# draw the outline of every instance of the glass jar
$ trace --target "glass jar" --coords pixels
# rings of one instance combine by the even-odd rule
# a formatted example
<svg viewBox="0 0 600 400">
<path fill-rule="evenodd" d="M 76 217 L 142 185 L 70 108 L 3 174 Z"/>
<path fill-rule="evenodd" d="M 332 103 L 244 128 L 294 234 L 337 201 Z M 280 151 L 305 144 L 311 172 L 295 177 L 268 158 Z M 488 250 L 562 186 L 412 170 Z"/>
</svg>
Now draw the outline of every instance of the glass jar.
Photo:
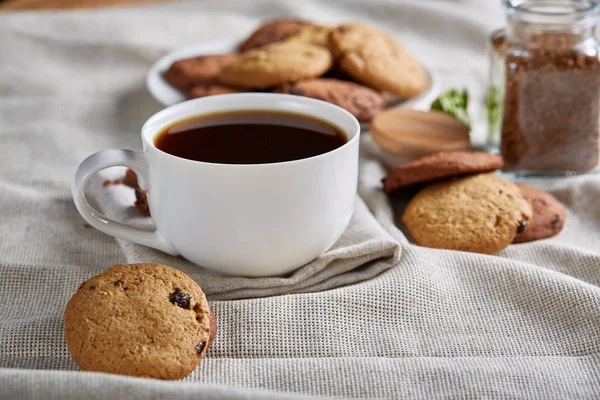
<svg viewBox="0 0 600 400">
<path fill-rule="evenodd" d="M 523 176 L 530 175 L 571 175 L 597 170 L 599 162 L 600 124 L 600 71 L 599 46 L 595 36 L 598 19 L 599 2 L 584 0 L 504 0 L 508 28 L 493 33 L 488 44 L 490 56 L 490 79 L 486 99 L 489 129 L 488 146 L 501 152 L 505 162 L 504 171 Z"/>
</svg>

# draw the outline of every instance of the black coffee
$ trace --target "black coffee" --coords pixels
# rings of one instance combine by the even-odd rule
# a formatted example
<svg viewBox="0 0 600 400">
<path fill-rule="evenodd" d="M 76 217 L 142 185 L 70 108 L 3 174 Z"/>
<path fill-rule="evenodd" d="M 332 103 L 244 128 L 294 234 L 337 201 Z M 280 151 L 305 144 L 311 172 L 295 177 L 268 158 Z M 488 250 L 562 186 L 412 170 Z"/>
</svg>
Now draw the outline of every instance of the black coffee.
<svg viewBox="0 0 600 400">
<path fill-rule="evenodd" d="M 346 136 L 337 128 L 323 121 L 300 115 L 289 113 L 251 110 L 212 114 L 180 121 L 166 128 L 156 136 L 154 143 L 157 148 L 172 155 L 187 159 L 212 163 L 235 164 L 260 164 L 282 162 L 307 158 L 332 151 L 347 142 Z"/>
</svg>

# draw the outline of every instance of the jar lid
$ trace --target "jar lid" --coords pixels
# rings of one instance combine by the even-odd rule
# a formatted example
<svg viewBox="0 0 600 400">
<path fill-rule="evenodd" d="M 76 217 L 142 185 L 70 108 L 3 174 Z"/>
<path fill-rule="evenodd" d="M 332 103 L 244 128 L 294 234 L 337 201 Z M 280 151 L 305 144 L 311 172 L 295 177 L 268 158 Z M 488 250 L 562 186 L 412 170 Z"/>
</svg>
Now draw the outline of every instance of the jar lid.
<svg viewBox="0 0 600 400">
<path fill-rule="evenodd" d="M 514 19 L 524 21 L 531 23 L 546 24 L 556 24 L 575 23 L 583 21 L 588 21 L 592 24 L 596 23 L 595 18 L 600 10 L 600 1 L 592 0 L 503 0 L 503 4 L 509 19 Z"/>
</svg>

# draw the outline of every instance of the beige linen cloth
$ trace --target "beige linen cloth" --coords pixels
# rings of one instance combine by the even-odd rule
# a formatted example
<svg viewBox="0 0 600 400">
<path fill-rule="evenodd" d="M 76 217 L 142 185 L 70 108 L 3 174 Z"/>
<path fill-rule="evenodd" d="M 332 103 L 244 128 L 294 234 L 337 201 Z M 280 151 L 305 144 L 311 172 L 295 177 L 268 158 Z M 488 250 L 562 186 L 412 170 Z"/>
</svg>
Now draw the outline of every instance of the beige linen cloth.
<svg viewBox="0 0 600 400">
<path fill-rule="evenodd" d="M 322 21 L 368 20 L 393 33 L 426 62 L 437 67 L 446 86 L 468 87 L 475 99 L 481 96 L 486 35 L 504 22 L 496 1 L 447 1 L 333 0 L 327 1 L 207 0 L 170 4 L 156 7 L 79 12 L 0 14 L 0 399 L 35 398 L 77 399 L 116 398 L 371 398 L 600 398 L 600 177 L 594 176 L 532 183 L 553 193 L 569 208 L 566 228 L 557 238 L 513 246 L 493 257 L 412 246 L 393 222 L 403 206 L 400 197 L 392 205 L 379 189 L 384 170 L 370 151 L 365 135 L 357 211 L 349 230 L 330 252 L 309 267 L 287 277 L 264 280 L 229 279 L 210 274 L 183 261 L 85 228 L 73 205 L 69 189 L 77 164 L 86 156 L 102 148 L 139 148 L 139 129 L 146 118 L 161 108 L 144 89 L 144 74 L 155 59 L 173 49 L 213 39 L 245 35 L 264 17 L 294 15 Z M 69 357 L 63 337 L 62 310 L 79 283 L 116 262 L 161 261 L 173 264 L 196 278 L 208 292 L 219 323 L 219 335 L 204 361 L 185 382 L 168 382 L 80 372 Z M 95 201 L 105 204 L 102 195 L 115 202 L 105 210 L 136 223 L 124 186 L 99 189 L 96 184 Z"/>
</svg>

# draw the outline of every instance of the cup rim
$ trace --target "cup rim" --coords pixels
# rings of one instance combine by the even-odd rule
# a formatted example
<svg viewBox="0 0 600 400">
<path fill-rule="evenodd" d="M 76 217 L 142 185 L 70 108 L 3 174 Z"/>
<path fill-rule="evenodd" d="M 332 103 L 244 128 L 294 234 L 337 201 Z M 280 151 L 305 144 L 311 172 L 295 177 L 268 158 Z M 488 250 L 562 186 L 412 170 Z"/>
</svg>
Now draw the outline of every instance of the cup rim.
<svg viewBox="0 0 600 400">
<path fill-rule="evenodd" d="M 207 166 L 234 168 L 263 168 L 304 163 L 331 156 L 349 146 L 360 138 L 361 129 L 359 121 L 349 112 L 341 107 L 321 100 L 289 94 L 267 93 L 236 93 L 216 95 L 184 101 L 163 109 L 152 115 L 142 126 L 141 134 L 144 145 L 155 150 L 164 156 L 184 162 Z M 352 125 L 352 132 L 348 132 L 331 118 L 318 118 L 340 129 L 347 137 L 347 141 L 340 146 L 330 151 L 313 156 L 301 159 L 269 163 L 251 164 L 238 164 L 216 163 L 186 159 L 166 152 L 156 147 L 153 139 L 165 126 L 193 116 L 199 116 L 207 113 L 224 112 L 235 112 L 235 108 L 226 110 L 217 107 L 213 110 L 195 113 L 191 112 L 186 115 L 173 118 L 167 123 L 163 123 L 157 129 L 153 126 L 160 118 L 168 118 L 169 114 L 174 113 L 193 104 L 199 104 L 213 101 L 217 98 L 247 98 L 255 103 L 260 104 L 260 100 L 269 99 L 291 101 L 310 105 L 321 108 L 326 108 L 346 118 Z M 257 107 L 241 108 L 238 110 L 259 110 L 263 108 L 259 105 Z M 282 111 L 274 108 L 273 111 Z M 264 107 L 266 111 L 270 107 Z"/>
</svg>

